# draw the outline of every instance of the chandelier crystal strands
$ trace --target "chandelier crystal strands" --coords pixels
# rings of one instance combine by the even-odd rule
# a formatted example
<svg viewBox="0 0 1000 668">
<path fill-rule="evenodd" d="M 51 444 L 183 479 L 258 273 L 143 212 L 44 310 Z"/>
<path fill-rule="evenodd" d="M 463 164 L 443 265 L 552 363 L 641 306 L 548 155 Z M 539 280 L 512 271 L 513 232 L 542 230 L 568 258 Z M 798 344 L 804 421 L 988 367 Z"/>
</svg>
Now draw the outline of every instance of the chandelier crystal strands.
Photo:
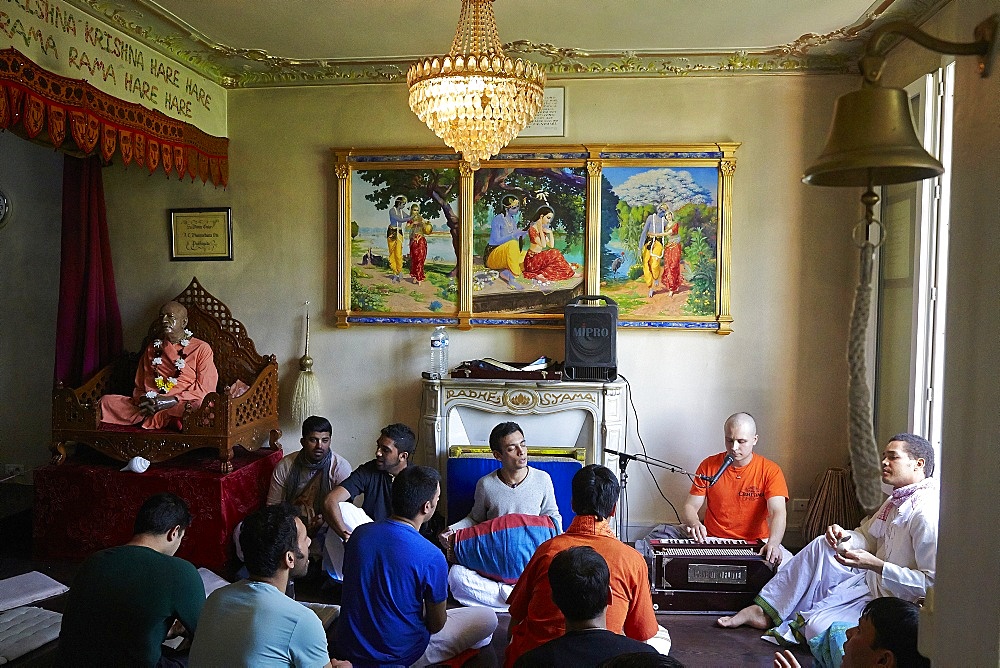
<svg viewBox="0 0 1000 668">
<path fill-rule="evenodd" d="M 450 51 L 446 56 L 430 56 L 410 66 L 407 76 L 410 109 L 449 146 L 460 152 L 473 170 L 479 169 L 481 161 L 496 155 L 531 121 L 542 106 L 545 75 L 540 65 L 524 60 L 508 58 L 504 53 L 497 31 L 491 0 L 463 0 L 460 19 Z"/>
</svg>

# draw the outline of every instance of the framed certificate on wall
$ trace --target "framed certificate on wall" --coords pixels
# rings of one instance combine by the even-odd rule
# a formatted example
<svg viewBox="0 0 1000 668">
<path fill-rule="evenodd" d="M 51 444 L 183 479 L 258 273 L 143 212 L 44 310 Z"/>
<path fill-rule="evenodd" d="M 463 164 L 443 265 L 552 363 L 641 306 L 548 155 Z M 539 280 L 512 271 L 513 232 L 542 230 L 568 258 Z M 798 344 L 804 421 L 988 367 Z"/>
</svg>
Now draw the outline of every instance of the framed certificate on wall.
<svg viewBox="0 0 1000 668">
<path fill-rule="evenodd" d="M 231 209 L 227 207 L 219 208 L 175 209 L 169 210 L 169 229 L 172 261 L 213 260 L 233 260 L 233 251 Z"/>
</svg>

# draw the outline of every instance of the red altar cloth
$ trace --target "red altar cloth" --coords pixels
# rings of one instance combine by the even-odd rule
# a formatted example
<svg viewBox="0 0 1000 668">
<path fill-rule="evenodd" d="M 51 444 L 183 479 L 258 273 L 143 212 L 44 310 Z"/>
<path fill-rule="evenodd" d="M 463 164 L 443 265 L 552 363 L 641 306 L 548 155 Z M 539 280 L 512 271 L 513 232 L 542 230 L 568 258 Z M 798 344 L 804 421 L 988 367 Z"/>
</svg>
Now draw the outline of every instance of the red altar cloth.
<svg viewBox="0 0 1000 668">
<path fill-rule="evenodd" d="M 131 537 L 135 517 L 141 503 L 151 495 L 165 491 L 173 492 L 188 501 L 193 517 L 177 555 L 196 565 L 224 574 L 235 553 L 232 530 L 246 515 L 263 505 L 273 470 L 284 453 L 280 450 L 261 449 L 253 452 L 235 448 L 232 473 L 221 474 L 216 452 L 196 451 L 152 466 L 143 474 L 120 471 L 122 464 L 88 450 L 71 457 L 63 465 L 42 467 L 34 472 L 33 552 L 38 559 L 81 560 L 95 551 L 127 542 Z"/>
</svg>

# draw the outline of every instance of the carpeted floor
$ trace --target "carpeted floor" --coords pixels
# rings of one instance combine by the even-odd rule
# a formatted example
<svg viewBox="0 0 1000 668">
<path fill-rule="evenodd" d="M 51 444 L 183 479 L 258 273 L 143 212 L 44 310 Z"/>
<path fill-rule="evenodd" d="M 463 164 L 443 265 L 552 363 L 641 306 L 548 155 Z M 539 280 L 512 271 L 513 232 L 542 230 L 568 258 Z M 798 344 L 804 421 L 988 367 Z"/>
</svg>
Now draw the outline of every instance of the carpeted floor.
<svg viewBox="0 0 1000 668">
<path fill-rule="evenodd" d="M 688 668 L 772 668 L 776 646 L 761 639 L 761 632 L 750 628 L 722 629 L 715 625 L 716 616 L 706 615 L 658 614 L 658 622 L 670 632 L 672 642 L 671 655 Z M 483 650 L 477 658 L 468 664 L 468 668 L 502 666 L 510 615 L 501 612 L 498 616 L 499 623 L 491 645 Z M 323 586 L 322 579 L 314 577 L 298 583 L 295 589 L 296 599 L 329 603 L 339 603 L 339 589 Z M 796 648 L 794 653 L 803 667 L 808 668 L 813 664 L 809 650 Z"/>
</svg>

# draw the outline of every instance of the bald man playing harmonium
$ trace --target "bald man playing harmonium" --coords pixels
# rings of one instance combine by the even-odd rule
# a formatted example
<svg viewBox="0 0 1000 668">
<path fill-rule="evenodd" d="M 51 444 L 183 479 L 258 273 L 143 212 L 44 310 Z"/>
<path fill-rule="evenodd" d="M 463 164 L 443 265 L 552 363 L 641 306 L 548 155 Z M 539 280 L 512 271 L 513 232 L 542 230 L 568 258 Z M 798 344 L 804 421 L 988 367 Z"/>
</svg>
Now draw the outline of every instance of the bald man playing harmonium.
<svg viewBox="0 0 1000 668">
<path fill-rule="evenodd" d="M 780 467 L 775 463 L 755 453 L 754 448 L 758 440 L 756 423 L 750 414 L 741 412 L 731 416 L 726 420 L 724 428 L 726 451 L 704 459 L 699 466 L 687 499 L 682 508 L 681 517 L 686 534 L 698 542 L 705 542 L 708 537 L 739 539 L 751 542 L 764 541 L 760 551 L 761 556 L 776 567 L 792 556 L 781 544 L 786 526 L 787 485 Z M 700 519 L 700 511 L 705 507 L 704 522 Z"/>
</svg>

